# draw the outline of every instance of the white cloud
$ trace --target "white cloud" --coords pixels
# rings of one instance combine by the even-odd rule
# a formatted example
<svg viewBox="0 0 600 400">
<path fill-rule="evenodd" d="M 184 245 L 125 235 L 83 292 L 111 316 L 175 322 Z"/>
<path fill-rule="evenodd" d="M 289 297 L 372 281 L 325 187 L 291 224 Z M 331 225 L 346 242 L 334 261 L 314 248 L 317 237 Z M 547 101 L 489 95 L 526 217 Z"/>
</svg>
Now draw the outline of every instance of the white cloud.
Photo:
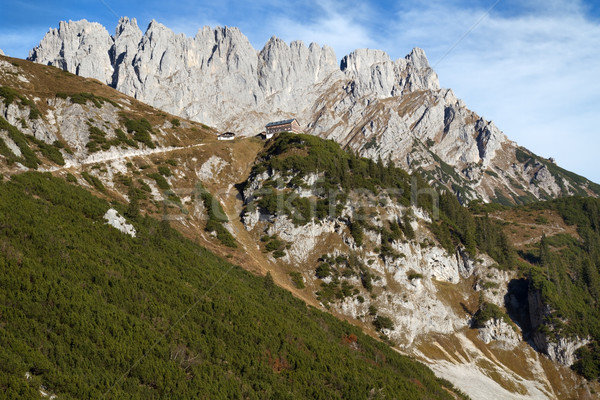
<svg viewBox="0 0 600 400">
<path fill-rule="evenodd" d="M 597 49 L 600 32 L 600 25 L 586 18 L 579 3 L 556 1 L 539 3 L 544 9 L 536 13 L 536 3 L 529 3 L 530 12 L 507 16 L 491 13 L 445 57 L 440 59 L 453 44 L 479 20 L 485 10 L 451 6 L 441 2 L 423 8 L 423 3 L 398 15 L 395 27 L 390 27 L 391 39 L 386 46 L 394 56 L 407 52 L 406 45 L 424 47 L 444 87 L 450 87 L 474 110 L 488 119 L 492 119 L 512 139 L 543 156 L 554 156 L 561 165 L 600 182 L 600 169 L 594 165 L 596 150 L 600 148 L 600 138 L 596 115 L 600 105 L 600 81 L 597 77 L 600 66 L 600 53 Z"/>
<path fill-rule="evenodd" d="M 308 44 L 312 42 L 330 46 L 336 51 L 336 56 L 340 58 L 358 48 L 377 47 L 377 44 L 364 22 L 364 17 L 370 13 L 365 5 L 352 8 L 353 12 L 344 11 L 349 7 L 330 1 L 322 1 L 315 5 L 319 10 L 315 19 L 305 22 L 301 19 L 284 16 L 277 17 L 272 28 L 276 34 L 286 41 L 301 40 Z"/>
</svg>

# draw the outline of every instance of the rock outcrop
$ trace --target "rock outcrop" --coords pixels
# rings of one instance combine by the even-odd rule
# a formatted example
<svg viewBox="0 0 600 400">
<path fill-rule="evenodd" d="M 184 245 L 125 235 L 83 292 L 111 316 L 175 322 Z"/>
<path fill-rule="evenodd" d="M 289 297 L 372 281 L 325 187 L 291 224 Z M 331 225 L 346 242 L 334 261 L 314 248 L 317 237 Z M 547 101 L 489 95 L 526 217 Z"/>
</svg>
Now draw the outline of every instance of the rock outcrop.
<svg viewBox="0 0 600 400">
<path fill-rule="evenodd" d="M 129 235 L 132 237 L 136 237 L 136 231 L 133 225 L 127 223 L 126 219 L 118 213 L 118 211 L 112 208 L 111 208 L 105 213 L 104 218 L 106 223 L 112 226 L 121 232 Z"/>
<path fill-rule="evenodd" d="M 530 290 L 528 297 L 531 327 L 532 327 L 532 338 L 538 350 L 544 353 L 552 360 L 566 366 L 571 366 L 576 360 L 575 351 L 590 342 L 586 339 L 562 337 L 552 333 L 552 327 L 548 327 L 544 330 L 539 329 L 545 322 L 546 317 L 550 314 L 551 311 L 548 306 L 543 303 L 540 290 Z"/>
<path fill-rule="evenodd" d="M 84 20 L 67 22 L 61 21 L 58 29 L 50 29 L 39 45 L 30 52 L 30 59 L 43 60 L 43 64 L 53 65 L 78 75 L 95 78 L 103 82 L 110 82 L 113 69 L 110 54 L 113 44 L 113 39 L 106 29 L 101 24 Z"/>
<path fill-rule="evenodd" d="M 492 342 L 497 342 L 500 347 L 508 349 L 513 348 L 519 344 L 520 340 L 519 336 L 513 327 L 505 322 L 503 319 L 490 319 L 484 323 L 483 327 L 478 329 L 478 336 L 484 343 L 488 344 Z"/>
</svg>

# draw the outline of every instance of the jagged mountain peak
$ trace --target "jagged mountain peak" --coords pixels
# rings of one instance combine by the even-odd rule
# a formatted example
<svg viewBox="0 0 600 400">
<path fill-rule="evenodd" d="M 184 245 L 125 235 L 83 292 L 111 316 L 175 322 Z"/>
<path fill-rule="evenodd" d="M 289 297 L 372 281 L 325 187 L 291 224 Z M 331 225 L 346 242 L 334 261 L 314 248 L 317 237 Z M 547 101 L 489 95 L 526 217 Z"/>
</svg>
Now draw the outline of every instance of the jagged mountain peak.
<svg viewBox="0 0 600 400">
<path fill-rule="evenodd" d="M 102 26 L 85 20 L 60 24 L 59 29 L 51 29 L 29 56 L 30 60 L 59 67 L 76 74 L 97 79 L 128 95 L 168 112 L 245 136 L 254 136 L 270 121 L 295 117 L 308 133 L 332 139 L 368 157 L 390 159 L 410 171 L 420 171 L 428 180 L 451 188 L 464 201 L 476 198 L 516 203 L 576 193 L 600 195 L 600 188 L 581 177 L 576 177 L 530 153 L 524 153 L 497 128 L 469 109 L 449 90 L 440 88 L 438 77 L 430 65 L 424 50 L 416 47 L 405 57 L 394 61 L 383 50 L 359 49 L 343 57 L 340 64 L 332 48 L 312 43 L 308 48 L 302 41 L 287 42 L 274 36 L 258 52 L 239 29 L 230 27 L 200 28 L 194 38 L 186 37 L 153 20 L 143 35 L 134 19 L 124 17 L 119 22 L 115 36 L 110 36 Z"/>
<path fill-rule="evenodd" d="M 408 61 L 412 63 L 415 67 L 419 69 L 430 68 L 429 62 L 424 50 L 418 47 L 416 47 L 404 58 Z"/>
<path fill-rule="evenodd" d="M 136 18 L 130 18 L 126 16 L 120 18 L 116 29 L 117 34 L 118 34 L 125 30 L 129 27 L 132 27 L 136 29 L 139 29 Z"/>
</svg>

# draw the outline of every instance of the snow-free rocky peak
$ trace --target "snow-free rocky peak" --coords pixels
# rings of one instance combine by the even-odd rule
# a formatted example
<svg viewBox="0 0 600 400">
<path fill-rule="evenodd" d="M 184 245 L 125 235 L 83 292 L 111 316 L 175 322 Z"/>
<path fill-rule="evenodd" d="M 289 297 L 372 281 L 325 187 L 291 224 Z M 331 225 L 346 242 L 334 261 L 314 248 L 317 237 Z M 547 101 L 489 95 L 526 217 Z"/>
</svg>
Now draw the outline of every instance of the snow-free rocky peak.
<svg viewBox="0 0 600 400">
<path fill-rule="evenodd" d="M 267 122 L 295 117 L 307 133 L 332 139 L 368 158 L 390 160 L 409 171 L 420 171 L 428 181 L 448 186 L 464 201 L 475 198 L 517 203 L 577 193 L 599 195 L 600 189 L 584 179 L 579 179 L 511 142 L 498 127 L 470 110 L 448 89 L 440 88 L 437 75 L 431 67 L 423 50 L 415 47 L 406 57 L 394 61 L 382 50 L 359 49 L 343 57 L 339 65 L 333 49 L 313 43 L 307 47 L 302 41 L 286 42 L 276 37 L 269 39 L 262 50 L 257 51 L 236 27 L 201 28 L 194 37 L 186 37 L 153 20 L 143 34 L 135 20 L 125 17 L 120 20 L 113 36 L 101 25 L 86 20 L 61 22 L 58 29 L 51 29 L 28 57 L 35 62 L 52 65 L 82 76 L 95 78 L 130 96 L 173 114 L 245 136 L 253 136 L 261 132 Z"/>
</svg>

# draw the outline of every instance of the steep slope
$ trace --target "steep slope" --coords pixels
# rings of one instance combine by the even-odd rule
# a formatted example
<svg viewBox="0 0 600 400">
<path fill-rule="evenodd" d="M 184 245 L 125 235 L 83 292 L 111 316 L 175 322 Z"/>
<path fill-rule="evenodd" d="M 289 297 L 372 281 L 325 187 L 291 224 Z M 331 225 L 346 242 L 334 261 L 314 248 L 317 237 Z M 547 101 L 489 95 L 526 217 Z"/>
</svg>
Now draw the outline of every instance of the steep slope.
<svg viewBox="0 0 600 400">
<path fill-rule="evenodd" d="M 361 322 L 366 329 L 431 365 L 442 376 L 448 377 L 474 398 L 545 398 L 585 397 L 591 395 L 570 370 L 550 362 L 535 352 L 544 353 L 557 364 L 572 365 L 577 358 L 575 351 L 586 344 L 587 329 L 593 330 L 594 320 L 572 312 L 562 323 L 585 328 L 574 331 L 559 329 L 556 321 L 566 317 L 564 310 L 555 311 L 556 300 L 542 289 L 553 274 L 531 274 L 538 269 L 517 257 L 495 216 L 487 217 L 488 210 L 475 204 L 472 210 L 461 207 L 451 194 L 438 195 L 415 176 L 411 177 L 401 170 L 344 153 L 334 143 L 303 135 L 283 134 L 269 144 L 258 160 L 244 188 L 245 209 L 243 217 L 247 229 L 259 240 L 272 261 L 288 273 L 297 290 L 312 293 L 324 307 Z M 520 210 L 509 220 L 515 224 L 523 217 Z M 535 337 L 534 348 L 527 342 Z M 596 315 L 592 304 L 589 315 Z"/>
<path fill-rule="evenodd" d="M 245 261 L 242 251 L 218 245 L 223 233 L 217 227 L 215 239 L 204 229 L 207 213 L 200 200 L 208 195 L 201 184 L 183 189 L 199 179 L 209 187 L 224 163 L 211 161 L 232 156 L 205 126 L 187 121 L 181 121 L 142 104 L 94 81 L 77 77 L 60 70 L 12 59 L 2 59 L 0 77 L 2 98 L 0 118 L 0 287 L 0 337 L 0 393 L 7 398 L 38 398 L 42 395 L 63 398 L 137 398 L 160 397 L 183 398 L 348 398 L 354 396 L 377 398 L 462 398 L 449 382 L 436 378 L 428 368 L 401 355 L 352 326 L 303 303 L 273 284 L 272 278 L 251 275 L 178 234 L 168 226 L 172 224 L 196 240 L 205 242 L 237 261 Z M 243 161 L 245 148 L 254 160 L 253 143 L 240 148 L 236 157 Z M 189 207 L 195 220 L 188 224 L 182 208 Z M 33 169 L 46 170 L 52 173 L 26 172 Z M 213 148 L 209 155 L 202 147 Z"/>
<path fill-rule="evenodd" d="M 365 159 L 344 151 L 335 143 L 312 136 L 283 134 L 268 142 L 246 137 L 229 142 L 217 142 L 214 132 L 198 123 L 178 119 L 144 105 L 90 79 L 84 79 L 54 68 L 2 57 L 0 81 L 4 87 L 2 115 L 7 124 L 0 129 L 6 148 L 0 148 L 0 166 L 3 174 L 13 176 L 36 166 L 84 187 L 101 197 L 121 205 L 115 206 L 135 226 L 138 238 L 144 235 L 135 221 L 139 213 L 164 220 L 187 237 L 249 270 L 273 275 L 273 280 L 307 302 L 358 326 L 365 332 L 428 364 L 439 376 L 449 379 L 474 398 L 590 398 L 597 385 L 586 382 L 571 370 L 535 351 L 527 341 L 526 328 L 511 311 L 510 304 L 524 304 L 514 281 L 524 277 L 506 238 L 518 244 L 511 231 L 502 234 L 496 218 L 517 222 L 525 217 L 516 211 L 514 217 L 492 214 L 493 209 L 474 205 L 470 211 L 461 206 L 453 195 L 438 196 L 419 174 L 410 175 L 392 165 Z M 563 351 L 572 357 L 580 342 L 567 337 Z M 519 325 L 514 326 L 503 310 L 508 311 Z M 61 134 L 73 130 L 68 143 Z M 54 134 L 44 143 L 42 132 Z M 439 213 L 434 212 L 437 198 L 441 207 Z M 90 127 L 105 131 L 105 137 Z M 117 128 L 125 134 L 118 140 Z"/>
<path fill-rule="evenodd" d="M 134 19 L 122 18 L 113 37 L 102 26 L 85 21 L 61 22 L 59 28 L 50 30 L 37 47 L 30 52 L 29 60 L 55 66 L 83 76 L 96 78 L 126 94 L 171 113 L 250 136 L 261 132 L 267 122 L 293 116 L 300 120 L 307 133 L 329 138 L 372 159 L 390 159 L 409 171 L 421 171 L 429 180 L 450 188 L 464 201 L 476 198 L 514 203 L 521 203 L 575 193 L 600 194 L 600 187 L 583 178 L 552 167 L 548 161 L 538 157 L 536 162 L 528 162 L 517 156 L 519 152 L 527 152 L 512 142 L 491 122 L 471 111 L 447 89 L 441 89 L 422 49 L 414 49 L 403 59 L 393 61 L 383 51 L 362 49 L 345 56 L 339 66 L 332 48 L 311 44 L 308 48 L 301 42 L 286 43 L 273 36 L 261 51 L 254 50 L 246 37 L 236 28 L 201 28 L 193 39 L 177 34 L 153 20 L 143 35 Z"/>
<path fill-rule="evenodd" d="M 2 253 L 0 259 L 2 288 L 11 288 L 0 291 L 0 311 L 3 333 L 0 340 L 0 392 L 4 398 L 39 398 L 41 392 L 63 398 L 270 398 L 280 397 L 322 399 L 358 397 L 457 399 L 449 383 L 437 378 L 428 368 L 397 353 L 351 326 L 305 304 L 274 285 L 270 276 L 263 278 L 250 274 L 186 240 L 162 222 L 147 218 L 133 218 L 137 236 L 133 238 L 103 223 L 103 216 L 111 205 L 60 179 L 39 173 L 24 173 L 0 183 L 0 208 Z"/>
</svg>

